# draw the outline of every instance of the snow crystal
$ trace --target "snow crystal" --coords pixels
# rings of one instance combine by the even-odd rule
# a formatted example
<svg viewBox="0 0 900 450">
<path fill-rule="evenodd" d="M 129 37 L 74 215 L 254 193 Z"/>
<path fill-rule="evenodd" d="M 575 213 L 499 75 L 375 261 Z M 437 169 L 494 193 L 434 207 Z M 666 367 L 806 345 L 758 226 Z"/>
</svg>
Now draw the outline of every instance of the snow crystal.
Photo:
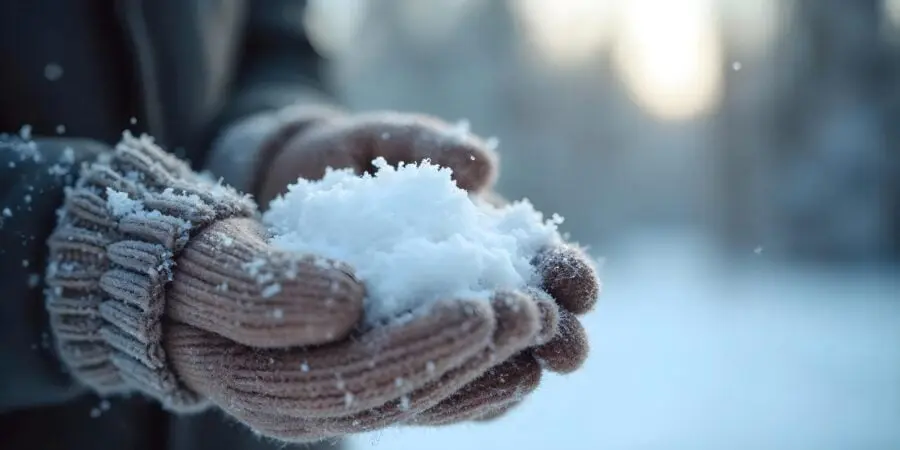
<svg viewBox="0 0 900 450">
<path fill-rule="evenodd" d="M 256 276 L 260 273 L 260 269 L 266 265 L 266 260 L 262 258 L 257 258 L 252 261 L 242 264 L 242 268 L 247 271 L 250 276 Z"/>
<path fill-rule="evenodd" d="M 345 405 L 348 409 L 352 405 L 354 401 L 354 397 L 352 393 L 348 392 L 346 392 L 344 397 Z"/>
<path fill-rule="evenodd" d="M 130 123 L 133 125 L 135 125 L 137 122 L 137 118 L 135 117 L 131 117 L 130 119 Z"/>
<path fill-rule="evenodd" d="M 400 405 L 401 410 L 406 411 L 410 410 L 410 400 L 409 396 L 405 395 L 401 397 L 400 401 Z"/>
<path fill-rule="evenodd" d="M 65 147 L 61 156 L 60 162 L 64 164 L 75 164 L 75 155 L 74 151 L 72 147 Z M 61 125 L 57 128 L 62 127 L 64 133 L 65 127 Z"/>
<path fill-rule="evenodd" d="M 257 275 L 256 280 L 258 284 L 264 284 L 268 283 L 273 280 L 274 280 L 276 274 L 272 273 L 264 273 L 264 274 Z M 277 289 L 275 288 L 270 286 L 271 289 Z M 273 295 L 278 293 L 274 292 Z"/>
<path fill-rule="evenodd" d="M 96 418 L 100 417 L 101 413 L 101 410 L 98 408 L 92 408 L 90 412 L 90 417 L 92 418 Z"/>
<path fill-rule="evenodd" d="M 495 137 L 490 137 L 492 138 L 488 138 L 485 142 L 485 146 L 490 150 L 495 150 L 499 147 L 500 143 L 499 138 Z"/>
<path fill-rule="evenodd" d="M 493 290 L 523 288 L 537 281 L 531 261 L 539 250 L 560 241 L 557 226 L 563 220 L 557 216 L 548 221 L 525 200 L 498 208 L 472 198 L 452 181 L 450 170 L 427 163 L 391 167 L 382 157 L 373 161 L 377 171 L 374 175 L 357 176 L 350 170 L 328 170 L 320 181 L 297 180 L 285 195 L 273 200 L 263 219 L 273 234 L 271 244 L 286 251 L 315 254 L 350 264 L 367 287 L 366 318 L 370 324 L 390 319 L 426 303 L 453 297 L 488 298 Z"/>
<path fill-rule="evenodd" d="M 277 308 L 272 311 L 272 313 L 273 317 L 277 319 L 282 319 L 284 315 L 283 310 L 279 308 Z"/>
<path fill-rule="evenodd" d="M 301 366 L 301 371 L 305 373 L 305 372 L 309 372 L 310 368 L 307 362 L 302 362 L 300 368 Z"/>
<path fill-rule="evenodd" d="M 40 152 L 36 143 L 31 139 L 32 135 L 32 128 L 29 124 L 21 127 L 17 136 L 6 134 L 0 134 L 0 144 L 3 150 L 10 150 L 19 155 L 19 161 L 26 161 L 30 159 L 34 162 L 38 163 L 43 160 L 43 156 Z M 9 161 L 8 166 L 12 168 L 16 167 L 15 162 Z"/>
<path fill-rule="evenodd" d="M 461 138 L 466 136 L 471 133 L 471 126 L 470 122 L 466 119 L 461 119 L 456 123 L 452 129 L 452 133 L 456 136 Z"/>
<path fill-rule="evenodd" d="M 65 125 L 61 124 L 59 125 L 57 125 L 55 129 L 56 133 L 61 135 L 65 133 L 66 129 Z"/>
<path fill-rule="evenodd" d="M 234 239 L 229 236 L 225 233 L 219 232 L 217 236 L 219 239 L 222 245 L 226 247 L 231 247 L 234 243 Z"/>
<path fill-rule="evenodd" d="M 106 188 L 107 198 L 107 206 L 115 217 L 122 217 L 126 215 L 142 211 L 144 210 L 143 203 L 142 201 L 131 199 L 127 193 L 118 191 L 111 188 Z"/>
<path fill-rule="evenodd" d="M 426 371 L 430 374 L 434 373 L 435 369 L 435 365 L 433 361 L 428 361 L 426 364 Z"/>
<path fill-rule="evenodd" d="M 172 269 L 174 265 L 174 262 L 171 258 L 171 254 L 167 251 L 163 256 L 163 261 L 157 266 L 156 270 L 166 275 L 168 281 L 173 281 L 173 273 Z"/>
<path fill-rule="evenodd" d="M 54 176 L 61 176 L 66 175 L 70 173 L 70 166 L 65 166 L 58 164 L 54 164 L 47 169 L 47 174 Z"/>
<path fill-rule="evenodd" d="M 13 215 L 9 207 L 2 209 L 2 215 L 5 217 L 12 217 Z"/>
<path fill-rule="evenodd" d="M 55 81 L 61 78 L 64 72 L 62 66 L 56 63 L 48 63 L 44 68 L 44 75 L 47 80 L 51 81 Z"/>
</svg>

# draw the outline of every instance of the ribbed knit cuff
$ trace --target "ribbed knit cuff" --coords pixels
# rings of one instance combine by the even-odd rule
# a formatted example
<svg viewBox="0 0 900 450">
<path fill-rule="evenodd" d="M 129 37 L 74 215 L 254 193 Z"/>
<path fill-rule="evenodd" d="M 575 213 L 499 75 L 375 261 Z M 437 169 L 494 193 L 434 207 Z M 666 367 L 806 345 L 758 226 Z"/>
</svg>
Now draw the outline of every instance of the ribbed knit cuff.
<svg viewBox="0 0 900 450">
<path fill-rule="evenodd" d="M 156 146 L 149 137 L 136 138 L 127 133 L 113 153 L 83 169 L 75 186 L 67 190 L 56 228 L 48 242 L 50 255 L 46 276 L 47 283 L 46 304 L 60 357 L 75 377 L 102 395 L 137 391 L 159 400 L 166 408 L 177 411 L 197 410 L 206 406 L 200 396 L 186 388 L 169 368 L 162 343 L 166 291 L 177 257 L 192 236 L 209 224 L 228 217 L 249 217 L 257 214 L 253 202 L 232 189 L 197 175 L 187 165 Z"/>
</svg>

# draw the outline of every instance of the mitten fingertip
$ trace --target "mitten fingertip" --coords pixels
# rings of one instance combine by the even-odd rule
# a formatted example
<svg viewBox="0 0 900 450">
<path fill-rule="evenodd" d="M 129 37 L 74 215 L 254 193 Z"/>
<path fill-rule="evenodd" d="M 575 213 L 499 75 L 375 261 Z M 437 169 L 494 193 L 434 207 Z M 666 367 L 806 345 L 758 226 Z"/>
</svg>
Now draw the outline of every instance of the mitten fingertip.
<svg viewBox="0 0 900 450">
<path fill-rule="evenodd" d="M 542 318 L 540 309 L 534 299 L 520 292 L 498 292 L 493 298 L 491 302 L 497 322 L 497 326 L 493 337 L 493 341 L 499 353 L 513 352 L 530 344 L 540 332 L 542 325 Z"/>
<path fill-rule="evenodd" d="M 572 313 L 562 312 L 561 317 L 559 332 L 552 340 L 541 346 L 532 349 L 532 354 L 536 360 L 549 370 L 562 374 L 572 373 L 582 367 L 588 356 L 590 346 L 587 334 L 578 319 Z"/>
<path fill-rule="evenodd" d="M 573 246 L 566 245 L 543 252 L 536 259 L 535 263 L 542 278 L 541 288 L 553 297 L 558 304 L 570 312 L 580 315 L 589 312 L 597 303 L 601 288 L 601 284 L 597 270 L 583 250 Z"/>
</svg>

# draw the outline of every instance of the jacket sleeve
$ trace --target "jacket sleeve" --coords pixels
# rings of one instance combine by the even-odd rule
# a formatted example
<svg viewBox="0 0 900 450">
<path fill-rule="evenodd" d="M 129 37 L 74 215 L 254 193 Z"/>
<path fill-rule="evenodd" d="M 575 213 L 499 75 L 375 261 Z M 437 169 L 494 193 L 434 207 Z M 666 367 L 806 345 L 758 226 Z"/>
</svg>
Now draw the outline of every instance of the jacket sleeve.
<svg viewBox="0 0 900 450">
<path fill-rule="evenodd" d="M 240 63 L 236 83 L 235 94 L 222 115 L 221 122 L 227 124 L 246 116 L 299 103 L 335 103 L 334 99 L 321 74 L 324 60 L 315 50 L 308 39 L 302 21 L 306 0 L 270 0 L 262 2 L 247 2 L 248 14 Z"/>
<path fill-rule="evenodd" d="M 303 26 L 303 16 L 307 1 L 303 0 L 269 0 L 263 1 L 247 2 L 248 14 L 235 86 L 231 97 L 208 134 L 206 158 L 200 165 L 236 188 L 253 193 L 258 170 L 271 156 L 268 151 L 276 150 L 262 144 L 281 127 L 280 117 L 275 114 L 289 106 L 309 107 L 314 111 L 303 113 L 312 119 L 337 114 L 340 109 L 322 74 L 324 60 L 311 45 Z"/>
<path fill-rule="evenodd" d="M 43 300 L 43 277 L 47 250 L 45 242 L 55 226 L 57 208 L 62 204 L 64 187 L 73 183 L 81 162 L 91 160 L 108 149 L 105 145 L 86 140 L 56 138 L 25 140 L 18 136 L 0 135 L 0 412 L 63 402 L 83 392 L 84 388 L 64 373 L 63 367 L 55 356 Z"/>
</svg>

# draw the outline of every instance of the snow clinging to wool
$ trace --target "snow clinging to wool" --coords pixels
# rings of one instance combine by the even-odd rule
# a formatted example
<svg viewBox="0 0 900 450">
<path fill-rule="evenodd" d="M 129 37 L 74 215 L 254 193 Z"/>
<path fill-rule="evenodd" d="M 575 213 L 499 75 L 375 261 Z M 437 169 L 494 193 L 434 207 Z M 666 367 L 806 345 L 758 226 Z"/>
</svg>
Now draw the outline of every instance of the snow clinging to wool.
<svg viewBox="0 0 900 450">
<path fill-rule="evenodd" d="M 473 198 L 455 185 L 450 170 L 426 162 L 393 167 L 380 157 L 373 162 L 377 170 L 373 175 L 358 176 L 350 170 L 328 170 L 321 181 L 301 180 L 289 187 L 285 195 L 274 200 L 262 219 L 273 233 L 272 244 L 282 250 L 318 255 L 350 264 L 367 289 L 366 320 L 370 323 L 391 319 L 428 302 L 462 297 L 487 299 L 493 290 L 522 288 L 537 282 L 531 260 L 540 250 L 561 240 L 556 226 L 563 221 L 558 215 L 548 221 L 525 200 L 500 208 L 494 207 Z"/>
</svg>

